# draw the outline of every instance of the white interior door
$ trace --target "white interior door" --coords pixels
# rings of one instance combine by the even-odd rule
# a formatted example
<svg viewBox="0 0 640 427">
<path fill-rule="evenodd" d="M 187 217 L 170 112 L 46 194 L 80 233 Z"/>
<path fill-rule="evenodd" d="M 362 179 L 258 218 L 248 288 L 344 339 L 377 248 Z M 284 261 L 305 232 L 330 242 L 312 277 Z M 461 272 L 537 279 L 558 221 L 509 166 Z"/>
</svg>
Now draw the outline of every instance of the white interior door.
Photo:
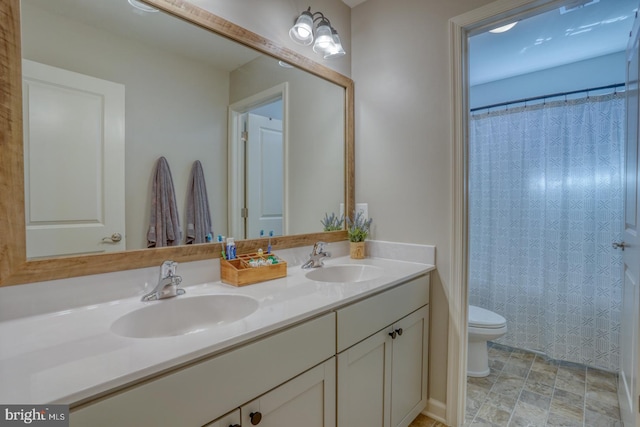
<svg viewBox="0 0 640 427">
<path fill-rule="evenodd" d="M 23 101 L 25 176 L 25 205 L 28 258 L 125 250 L 124 228 L 125 222 L 124 199 L 124 86 L 111 82 L 30 61 L 23 60 Z"/>
<path fill-rule="evenodd" d="M 282 121 L 249 113 L 248 118 L 248 130 L 246 150 L 246 207 L 248 211 L 246 221 L 246 238 L 258 238 L 262 229 L 267 234 L 272 230 L 276 236 L 283 234 L 283 171 L 284 163 Z"/>
<path fill-rule="evenodd" d="M 639 23 L 637 17 L 627 51 L 627 129 L 625 159 L 625 195 L 623 239 L 625 244 L 620 248 L 623 252 L 623 300 L 620 343 L 621 347 L 621 367 L 618 392 L 622 419 L 625 426 L 640 426 L 638 399 L 638 370 L 639 366 L 638 349 L 638 342 L 640 303 L 640 295 L 638 287 L 640 282 L 640 266 L 639 209 L 640 193 L 638 167 L 639 115 L 640 111 L 639 82 L 640 75 L 639 58 Z"/>
</svg>

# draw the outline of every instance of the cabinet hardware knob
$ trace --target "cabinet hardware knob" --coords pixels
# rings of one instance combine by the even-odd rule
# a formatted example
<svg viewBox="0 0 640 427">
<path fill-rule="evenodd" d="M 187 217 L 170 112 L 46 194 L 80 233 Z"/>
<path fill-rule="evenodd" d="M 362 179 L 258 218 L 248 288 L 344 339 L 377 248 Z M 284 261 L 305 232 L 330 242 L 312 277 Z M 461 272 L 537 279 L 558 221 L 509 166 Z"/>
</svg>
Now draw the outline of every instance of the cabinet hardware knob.
<svg viewBox="0 0 640 427">
<path fill-rule="evenodd" d="M 252 425 L 258 425 L 260 422 L 262 418 L 262 414 L 259 412 L 253 412 L 248 416 L 250 416 L 250 420 Z"/>
<path fill-rule="evenodd" d="M 241 427 L 241 425 L 239 424 L 234 424 L 232 425 L 228 426 L 230 427 Z"/>
<path fill-rule="evenodd" d="M 401 328 L 397 329 L 396 330 L 397 333 L 400 337 L 403 333 L 403 329 Z"/>
<path fill-rule="evenodd" d="M 397 333 L 396 331 L 393 331 L 389 333 L 389 337 L 390 335 L 392 339 L 396 339 Z"/>
</svg>

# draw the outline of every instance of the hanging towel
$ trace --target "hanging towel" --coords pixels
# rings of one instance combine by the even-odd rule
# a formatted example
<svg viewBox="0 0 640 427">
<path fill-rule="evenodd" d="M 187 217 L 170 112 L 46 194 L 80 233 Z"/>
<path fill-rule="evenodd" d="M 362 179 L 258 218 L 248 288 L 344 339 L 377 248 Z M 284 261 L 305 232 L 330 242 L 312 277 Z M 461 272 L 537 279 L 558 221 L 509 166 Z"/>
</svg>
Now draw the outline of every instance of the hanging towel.
<svg viewBox="0 0 640 427">
<path fill-rule="evenodd" d="M 153 182 L 151 200 L 150 225 L 147 235 L 147 247 L 152 247 L 175 246 L 180 244 L 181 236 L 181 230 L 176 200 L 173 182 L 171 172 L 167 161 L 165 157 L 160 157 L 157 162 Z"/>
<path fill-rule="evenodd" d="M 201 161 L 195 161 L 192 167 L 187 196 L 187 204 L 186 219 L 187 223 L 186 244 L 203 243 L 207 242 L 207 235 L 212 233 L 211 219 L 208 199 L 205 181 Z"/>
</svg>

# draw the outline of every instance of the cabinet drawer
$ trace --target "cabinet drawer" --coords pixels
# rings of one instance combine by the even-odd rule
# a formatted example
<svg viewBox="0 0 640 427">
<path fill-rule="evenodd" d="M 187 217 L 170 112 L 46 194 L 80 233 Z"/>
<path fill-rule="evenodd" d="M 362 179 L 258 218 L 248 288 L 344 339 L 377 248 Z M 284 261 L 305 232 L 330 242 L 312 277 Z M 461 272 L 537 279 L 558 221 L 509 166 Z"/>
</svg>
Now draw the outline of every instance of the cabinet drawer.
<svg viewBox="0 0 640 427">
<path fill-rule="evenodd" d="M 429 275 L 424 275 L 382 293 L 346 307 L 337 311 L 337 353 L 342 351 L 382 329 L 404 316 L 427 304 L 429 300 Z"/>
<path fill-rule="evenodd" d="M 70 419 L 70 426 L 113 427 L 152 425 L 157 426 L 201 426 L 333 356 L 335 351 L 335 315 L 331 313 L 247 345 L 123 391 L 72 411 Z"/>
</svg>

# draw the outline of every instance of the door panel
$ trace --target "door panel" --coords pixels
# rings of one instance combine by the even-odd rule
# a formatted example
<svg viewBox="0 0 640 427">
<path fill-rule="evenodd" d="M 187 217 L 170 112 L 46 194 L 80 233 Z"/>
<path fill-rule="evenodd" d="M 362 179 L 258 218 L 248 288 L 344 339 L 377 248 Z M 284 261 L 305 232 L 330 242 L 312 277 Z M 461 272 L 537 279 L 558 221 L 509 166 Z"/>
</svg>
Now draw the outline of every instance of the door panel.
<svg viewBox="0 0 640 427">
<path fill-rule="evenodd" d="M 283 169 L 284 171 L 282 121 L 252 114 L 248 116 L 247 167 L 246 192 L 247 196 L 246 205 L 248 209 L 247 228 L 247 238 L 255 238 L 260 237 L 260 230 L 264 230 L 266 234 L 273 230 L 275 236 L 283 235 Z"/>
<path fill-rule="evenodd" d="M 392 363 L 392 373 L 391 427 L 407 427 L 426 405 L 427 391 L 426 373 L 427 369 L 428 313 L 427 308 L 425 307 L 394 323 L 393 328 L 398 334 L 393 342 Z"/>
<path fill-rule="evenodd" d="M 210 423 L 205 425 L 204 427 L 228 427 L 236 425 L 240 425 L 241 420 L 240 417 L 240 411 L 241 410 L 237 409 L 232 412 Z"/>
<path fill-rule="evenodd" d="M 24 111 L 25 189 L 25 208 L 27 231 L 27 258 L 97 252 L 125 250 L 124 226 L 124 86 L 110 82 L 25 60 L 23 64 Z M 117 243 L 102 239 L 118 232 L 124 237 Z"/>
<path fill-rule="evenodd" d="M 390 418 L 391 370 L 391 352 L 392 340 L 385 329 L 339 354 L 338 359 L 338 427 L 388 427 Z"/>
<path fill-rule="evenodd" d="M 335 358 L 332 358 L 322 364 L 317 366 L 240 408 L 241 409 L 242 426 L 259 425 L 263 427 L 335 427 L 335 381 L 336 377 Z M 260 412 L 261 420 L 257 423 L 252 423 L 252 414 Z"/>
</svg>

